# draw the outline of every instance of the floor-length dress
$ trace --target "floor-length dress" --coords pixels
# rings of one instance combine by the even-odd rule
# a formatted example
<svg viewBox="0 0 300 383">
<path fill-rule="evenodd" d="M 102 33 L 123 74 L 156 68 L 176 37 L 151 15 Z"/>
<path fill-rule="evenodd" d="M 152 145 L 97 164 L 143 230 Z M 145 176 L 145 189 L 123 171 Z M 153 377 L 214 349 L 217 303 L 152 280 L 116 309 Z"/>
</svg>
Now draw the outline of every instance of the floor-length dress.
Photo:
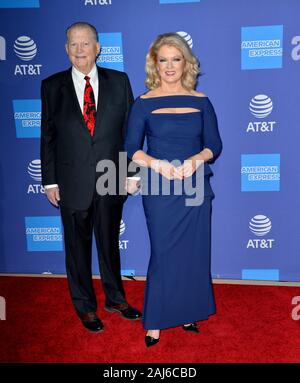
<svg viewBox="0 0 300 383">
<path fill-rule="evenodd" d="M 149 235 L 151 248 L 151 254 L 148 268 L 142 321 L 146 329 L 159 329 L 178 326 L 183 324 L 205 319 L 215 312 L 215 303 L 211 280 L 210 261 L 211 200 L 214 195 L 209 182 L 209 178 L 212 174 L 209 165 L 205 162 L 204 169 L 204 196 L 203 203 L 198 206 L 186 206 L 186 194 L 176 195 L 171 185 L 171 195 L 164 195 L 160 192 L 153 195 L 143 195 L 143 203 Z M 130 159 L 137 150 L 142 150 L 145 136 L 147 140 L 147 154 L 161 160 L 173 161 L 174 159 L 183 161 L 207 148 L 211 150 L 215 159 L 220 153 L 222 145 L 219 134 L 216 116 L 212 105 L 208 98 L 188 95 L 173 95 L 148 98 L 137 97 L 129 116 L 126 135 L 125 148 Z M 189 112 L 169 113 L 159 113 L 158 109 L 165 108 L 191 108 Z M 153 171 L 148 169 L 148 176 Z"/>
</svg>

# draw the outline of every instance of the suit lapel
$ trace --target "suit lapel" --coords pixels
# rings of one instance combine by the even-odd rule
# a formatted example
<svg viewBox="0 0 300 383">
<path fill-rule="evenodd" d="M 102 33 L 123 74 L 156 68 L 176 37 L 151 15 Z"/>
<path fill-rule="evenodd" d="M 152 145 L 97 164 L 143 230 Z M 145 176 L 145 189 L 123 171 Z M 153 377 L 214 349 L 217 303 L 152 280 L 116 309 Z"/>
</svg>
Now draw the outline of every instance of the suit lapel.
<svg viewBox="0 0 300 383">
<path fill-rule="evenodd" d="M 98 75 L 98 94 L 97 113 L 95 131 L 95 132 L 94 136 L 99 135 L 101 131 L 101 123 L 108 103 L 109 95 L 109 86 L 107 78 L 101 69 L 97 65 Z"/>
<path fill-rule="evenodd" d="M 75 88 L 72 77 L 72 68 L 70 68 L 66 76 L 65 81 L 63 84 L 63 90 L 67 92 L 67 96 L 69 99 L 73 109 L 75 108 L 75 114 L 77 118 L 81 123 L 82 128 L 83 128 L 87 135 L 91 136 L 90 135 L 86 126 L 77 96 Z"/>
</svg>

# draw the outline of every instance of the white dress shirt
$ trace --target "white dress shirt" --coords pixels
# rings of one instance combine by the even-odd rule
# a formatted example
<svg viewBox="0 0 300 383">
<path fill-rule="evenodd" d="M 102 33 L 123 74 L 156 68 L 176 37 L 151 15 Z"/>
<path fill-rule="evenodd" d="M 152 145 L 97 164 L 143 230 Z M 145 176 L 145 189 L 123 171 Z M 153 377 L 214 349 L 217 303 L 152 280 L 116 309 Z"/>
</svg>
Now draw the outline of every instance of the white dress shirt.
<svg viewBox="0 0 300 383">
<path fill-rule="evenodd" d="M 86 75 L 77 70 L 73 65 L 72 70 L 72 78 L 74 85 L 77 97 L 82 113 L 83 113 L 84 96 L 84 92 L 86 83 L 86 81 L 84 78 Z M 98 73 L 96 65 L 95 64 L 91 71 L 87 76 L 91 77 L 90 78 L 90 83 L 93 89 L 95 100 L 96 109 L 97 111 L 98 95 L 99 84 L 98 77 Z"/>
</svg>

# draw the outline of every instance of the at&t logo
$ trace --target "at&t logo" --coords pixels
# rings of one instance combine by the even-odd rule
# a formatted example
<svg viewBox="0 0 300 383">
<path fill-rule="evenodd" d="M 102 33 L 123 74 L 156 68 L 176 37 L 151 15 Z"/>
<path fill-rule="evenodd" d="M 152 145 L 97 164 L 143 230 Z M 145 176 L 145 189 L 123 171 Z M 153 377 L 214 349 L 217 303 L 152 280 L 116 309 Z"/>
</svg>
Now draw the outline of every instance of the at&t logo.
<svg viewBox="0 0 300 383">
<path fill-rule="evenodd" d="M 183 31 L 178 31 L 177 34 L 178 34 L 185 39 L 185 40 L 188 44 L 191 49 L 193 48 L 193 40 L 192 38 L 187 32 Z"/>
<path fill-rule="evenodd" d="M 17 57 L 21 60 L 26 62 L 30 61 L 34 59 L 37 53 L 37 47 L 33 39 L 27 36 L 19 36 L 14 43 L 14 51 Z M 14 75 L 40 75 L 40 70 L 42 66 L 41 64 L 16 64 Z"/>
<path fill-rule="evenodd" d="M 267 235 L 270 231 L 272 227 L 272 224 L 270 219 L 264 215 L 256 215 L 250 220 L 249 224 L 249 228 L 252 233 L 256 236 L 259 237 L 263 237 Z M 247 245 L 247 249 L 250 248 L 259 249 L 257 248 L 264 249 L 270 249 L 272 248 L 274 243 L 274 239 L 262 239 L 258 238 L 256 239 L 249 239 Z"/>
<path fill-rule="evenodd" d="M 128 245 L 129 241 L 130 240 L 119 240 L 119 249 L 126 250 L 127 250 Z M 121 220 L 119 232 L 119 234 L 121 237 L 124 233 L 126 229 L 125 221 Z"/>
<path fill-rule="evenodd" d="M 258 119 L 262 120 L 269 116 L 273 109 L 273 103 L 270 97 L 266 95 L 262 94 L 258 94 L 252 98 L 249 105 L 249 109 L 252 115 Z M 248 123 L 247 130 L 246 128 L 247 133 L 252 132 L 252 133 L 263 132 L 261 133 L 269 132 L 273 132 L 276 121 L 252 121 Z"/>
<path fill-rule="evenodd" d="M 27 194 L 44 194 L 45 191 L 43 186 L 40 183 L 42 179 L 41 174 L 41 161 L 40 159 L 36 159 L 31 161 L 28 165 L 27 170 L 28 175 L 35 181 L 40 182 L 38 183 L 30 184 L 28 185 Z"/>
<path fill-rule="evenodd" d="M 84 6 L 88 5 L 112 5 L 112 0 L 85 0 Z"/>
</svg>

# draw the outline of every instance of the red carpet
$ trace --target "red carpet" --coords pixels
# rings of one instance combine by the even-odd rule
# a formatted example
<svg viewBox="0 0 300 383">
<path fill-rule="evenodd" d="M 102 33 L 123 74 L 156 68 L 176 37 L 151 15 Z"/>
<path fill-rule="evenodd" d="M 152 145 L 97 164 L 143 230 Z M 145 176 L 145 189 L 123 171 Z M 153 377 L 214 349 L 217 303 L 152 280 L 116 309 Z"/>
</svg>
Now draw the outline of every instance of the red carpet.
<svg viewBox="0 0 300 383">
<path fill-rule="evenodd" d="M 94 281 L 98 297 L 99 307 L 98 313 L 105 325 L 105 332 L 97 334 L 89 333 L 82 327 L 75 314 L 69 298 L 66 279 L 56 278 L 0 277 L 0 295 L 6 299 L 6 321 L 0 321 L 0 362 L 96 362 L 100 363 L 125 362 L 255 362 L 300 362 L 300 322 L 292 319 L 291 314 L 293 307 L 291 303 L 293 297 L 300 294 L 300 289 L 296 287 L 232 285 L 214 284 L 217 306 L 217 315 L 211 317 L 206 321 L 200 322 L 201 334 L 186 333 L 179 328 L 162 331 L 160 344 L 146 350 L 144 343 L 144 331 L 140 321 L 132 322 L 123 319 L 117 314 L 109 314 L 103 310 L 103 296 L 98 279 Z M 142 307 L 144 282 L 136 281 L 126 281 L 125 286 L 129 302 L 140 308 Z"/>
</svg>

